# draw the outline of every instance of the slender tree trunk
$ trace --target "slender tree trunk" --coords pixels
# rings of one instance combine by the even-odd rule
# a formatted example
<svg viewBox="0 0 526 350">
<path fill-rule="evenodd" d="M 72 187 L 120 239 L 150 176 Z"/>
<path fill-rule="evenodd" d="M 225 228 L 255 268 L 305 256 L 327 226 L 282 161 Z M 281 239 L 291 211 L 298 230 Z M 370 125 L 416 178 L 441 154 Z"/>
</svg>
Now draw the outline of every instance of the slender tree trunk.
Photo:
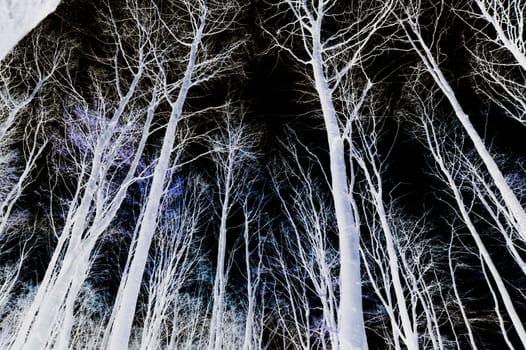
<svg viewBox="0 0 526 350">
<path fill-rule="evenodd" d="M 506 205 L 506 206 L 515 219 L 519 228 L 518 232 L 522 239 L 526 241 L 526 213 L 513 191 L 512 191 L 503 175 L 494 159 L 489 152 L 484 143 L 470 121 L 468 116 L 463 110 L 448 83 L 444 91 L 454 109 L 457 116 L 473 143 L 479 155 L 486 166 L 496 186 L 499 190 Z"/>
<path fill-rule="evenodd" d="M 412 45 L 426 66 L 428 71 L 431 75 L 450 103 L 458 119 L 464 128 L 473 143 L 476 150 L 486 167 L 496 186 L 499 190 L 506 207 L 516 220 L 519 235 L 526 241 L 526 212 L 507 182 L 494 159 L 489 152 L 470 120 L 468 115 L 463 110 L 451 86 L 448 82 L 430 50 L 416 27 L 416 23 L 411 20 L 410 25 L 417 40 L 411 40 Z"/>
<path fill-rule="evenodd" d="M 225 295 L 225 289 L 226 285 L 225 278 L 225 265 L 226 249 L 227 227 L 227 221 L 229 212 L 230 202 L 231 165 L 230 163 L 225 186 L 225 192 L 222 205 L 221 218 L 219 233 L 217 265 L 213 291 L 213 302 L 212 315 L 210 325 L 210 331 L 208 345 L 208 350 L 220 350 L 222 342 L 223 319 Z"/>
<path fill-rule="evenodd" d="M 498 19 L 497 11 L 495 8 L 493 14 L 490 13 L 487 5 L 486 4 L 486 0 L 475 0 L 475 1 L 481 12 L 484 19 L 491 24 L 496 32 L 498 38 L 504 46 L 513 56 L 525 72 L 526 70 L 526 52 L 520 49 L 518 45 L 507 35 L 502 25 L 508 25 L 512 23 L 512 19 L 510 17 L 508 23 L 505 24 L 506 18 L 503 19 L 504 23 L 500 23 Z M 519 23 L 520 20 L 524 21 L 523 16 L 519 14 L 519 2 L 523 0 L 515 0 L 513 5 L 517 7 L 515 14 L 517 15 L 517 26 L 524 27 L 524 23 Z M 524 34 L 521 30 L 517 33 L 519 36 L 514 40 L 522 40 L 523 46 L 526 39 L 523 35 L 521 39 L 520 34 Z M 493 2 L 500 3 L 500 0 L 493 0 Z M 506 6 L 513 6 L 510 4 Z M 501 16 L 505 16 L 503 13 Z"/>
<path fill-rule="evenodd" d="M 44 349 L 49 341 L 49 335 L 56 322 L 60 309 L 71 285 L 71 281 L 72 269 L 61 269 L 59 274 L 50 286 L 45 298 L 38 308 L 38 312 L 34 320 L 31 319 L 30 330 L 26 340 L 24 335 L 19 334 L 18 336 L 23 336 L 18 339 L 12 347 L 13 350 L 25 349 L 23 350 Z M 69 256 L 62 261 L 71 264 L 73 257 Z"/>
<path fill-rule="evenodd" d="M 234 158 L 234 153 L 238 151 L 234 148 L 231 145 L 227 150 L 228 154 L 226 160 L 226 164 L 219 164 L 220 167 L 225 167 L 224 172 L 225 177 L 222 184 L 223 188 L 223 197 L 221 201 L 221 214 L 219 232 L 218 247 L 217 264 L 214 284 L 213 289 L 213 303 L 208 346 L 208 350 L 220 350 L 222 346 L 223 330 L 223 317 L 225 305 L 226 274 L 225 267 L 227 235 L 227 223 L 230 212 L 232 189 L 234 180 L 234 167 L 236 166 Z M 228 140 L 228 144 L 230 145 L 231 140 Z"/>
<path fill-rule="evenodd" d="M 315 87 L 319 96 L 329 144 L 329 148 L 332 194 L 334 202 L 339 238 L 340 266 L 340 288 L 339 325 L 338 333 L 341 350 L 363 350 L 368 349 L 363 315 L 360 268 L 359 232 L 355 222 L 347 178 L 343 138 L 340 133 L 336 112 L 333 103 L 332 94 L 323 71 L 323 61 L 319 33 L 313 35 L 313 49 L 312 62 Z"/>
<path fill-rule="evenodd" d="M 505 308 L 511 320 L 513 326 L 523 346 L 526 348 L 526 331 L 522 322 L 513 304 L 512 299 L 498 270 L 493 261 L 493 260 L 469 215 L 468 209 L 466 207 L 460 191 L 440 152 L 439 147 L 439 142 L 433 135 L 432 137 L 426 125 L 427 141 L 432 151 L 434 157 L 439 167 L 445 178 L 447 184 L 452 192 L 463 221 L 466 225 L 479 250 L 483 262 L 488 266 L 491 275 L 495 283 Z"/>
<path fill-rule="evenodd" d="M 253 350 L 253 338 L 255 306 L 254 289 L 252 274 L 251 270 L 252 266 L 250 262 L 250 238 L 249 234 L 250 232 L 248 214 L 245 210 L 244 238 L 245 248 L 245 260 L 247 279 L 247 296 L 248 302 L 246 318 L 245 323 L 245 330 L 244 335 L 243 350 Z"/>
<path fill-rule="evenodd" d="M 460 296 L 457 286 L 455 274 L 455 269 L 453 265 L 452 246 L 453 240 L 453 236 L 448 249 L 448 264 L 450 272 L 452 282 L 452 286 L 456 301 L 461 314 L 468 333 L 468 337 L 470 342 L 471 348 L 474 350 L 478 350 L 473 333 L 471 323 L 466 313 L 466 311 Z"/>
<path fill-rule="evenodd" d="M 192 84 L 192 75 L 195 69 L 196 59 L 204 28 L 206 15 L 206 5 L 203 5 L 199 28 L 198 27 L 191 46 L 188 63 L 177 99 L 172 106 L 172 110 L 163 141 L 161 152 L 154 173 L 144 213 L 140 225 L 135 252 L 130 264 L 129 272 L 124 282 L 120 304 L 113 306 L 117 309 L 113 326 L 108 343 L 108 349 L 115 350 L 120 350 L 128 345 L 139 292 L 151 242 L 156 229 L 157 219 L 160 204 L 163 193 L 166 175 L 170 165 L 171 151 L 175 140 L 177 125 L 182 113 L 187 94 Z"/>
<path fill-rule="evenodd" d="M 374 206 L 376 210 L 384 235 L 388 261 L 392 283 L 402 325 L 403 334 L 402 339 L 408 350 L 418 350 L 418 341 L 416 332 L 411 321 L 411 318 L 406 303 L 402 281 L 400 277 L 400 272 L 399 260 L 395 242 L 395 237 L 390 226 L 383 198 L 383 192 L 380 171 L 375 163 L 375 155 L 368 149 L 369 145 L 363 144 L 370 156 L 363 157 L 356 156 L 357 161 L 364 172 Z M 372 170 L 370 171 L 366 163 L 366 159 L 370 159 Z M 364 143 L 369 141 L 362 137 Z M 397 337 L 397 333 L 393 333 L 393 336 Z M 395 318 L 392 322 L 398 322 Z M 376 179 L 376 184 L 374 178 Z"/>
</svg>

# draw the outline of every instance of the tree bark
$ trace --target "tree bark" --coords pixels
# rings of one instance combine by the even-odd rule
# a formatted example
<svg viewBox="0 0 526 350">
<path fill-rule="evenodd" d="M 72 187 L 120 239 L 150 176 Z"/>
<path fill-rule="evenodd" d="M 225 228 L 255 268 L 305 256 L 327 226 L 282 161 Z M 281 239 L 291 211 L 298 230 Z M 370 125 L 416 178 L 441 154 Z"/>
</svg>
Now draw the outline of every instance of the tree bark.
<svg viewBox="0 0 526 350">
<path fill-rule="evenodd" d="M 206 16 L 206 5 L 203 5 L 199 26 L 196 31 L 191 47 L 187 66 L 177 98 L 173 105 L 163 142 L 161 152 L 154 173 L 144 213 L 140 225 L 135 252 L 130 264 L 129 272 L 123 286 L 119 304 L 114 306 L 117 310 L 113 326 L 108 343 L 108 350 L 120 350 L 128 345 L 139 292 L 151 242 L 156 229 L 159 208 L 164 189 L 166 174 L 170 165 L 171 151 L 175 140 L 177 125 L 182 113 L 187 94 L 192 84 L 192 77 L 195 67 L 198 50 L 201 42 Z"/>
<path fill-rule="evenodd" d="M 339 323 L 338 337 L 341 349 L 358 350 L 368 349 L 363 315 L 360 264 L 359 239 L 359 232 L 355 222 L 347 178 L 343 138 L 340 133 L 337 117 L 332 98 L 332 94 L 323 71 L 323 61 L 319 33 L 313 36 L 313 48 L 312 63 L 315 86 L 320 100 L 329 146 L 332 193 L 335 209 L 339 238 L 340 266 L 340 288 Z"/>
</svg>

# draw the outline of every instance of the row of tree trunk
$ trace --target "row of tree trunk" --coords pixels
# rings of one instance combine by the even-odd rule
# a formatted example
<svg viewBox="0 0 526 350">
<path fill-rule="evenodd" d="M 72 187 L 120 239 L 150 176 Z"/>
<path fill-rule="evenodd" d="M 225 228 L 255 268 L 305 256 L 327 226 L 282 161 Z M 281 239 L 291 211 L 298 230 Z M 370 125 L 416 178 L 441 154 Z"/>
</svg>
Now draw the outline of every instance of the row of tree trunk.
<svg viewBox="0 0 526 350">
<path fill-rule="evenodd" d="M 364 288 L 372 292 L 388 335 L 383 343 L 396 349 L 449 348 L 450 342 L 483 349 L 475 333 L 475 321 L 460 290 L 453 256 L 463 244 L 457 224 L 469 235 L 488 292 L 494 303 L 494 315 L 503 339 L 510 348 L 526 346 L 522 300 L 517 303 L 513 287 L 500 269 L 483 233 L 489 227 L 499 234 L 513 267 L 525 274 L 526 215 L 519 192 L 471 121 L 441 64 L 439 24 L 449 4 L 423 4 L 419 1 L 356 1 L 346 6 L 335 0 L 285 0 L 266 6 L 258 23 L 274 51 L 287 54 L 305 77 L 301 88 L 314 99 L 327 141 L 328 167 L 324 168 L 312 152 L 289 132 L 287 157 L 267 174 L 280 213 L 269 220 L 257 150 L 262 131 L 249 128 L 239 103 L 227 99 L 223 105 L 197 108 L 188 101 L 194 87 L 204 91 L 221 77 L 238 74 L 237 56 L 250 44 L 246 36 L 224 41 L 238 29 L 248 5 L 236 2 L 174 0 L 165 2 L 129 1 L 99 14 L 108 57 L 94 57 L 89 98 L 76 84 L 68 59 L 78 48 L 70 42 L 45 39 L 41 28 L 32 34 L 35 53 L 9 52 L 30 27 L 20 26 L 20 34 L 2 42 L 0 50 L 1 103 L 0 158 L 6 186 L 1 192 L 0 237 L 6 237 L 17 229 L 15 214 L 25 188 L 39 171 L 37 163 L 49 147 L 57 151 L 55 179 L 49 180 L 50 202 L 68 202 L 59 223 L 51 219 L 55 242 L 48 266 L 30 302 L 19 315 L 2 344 L 11 349 L 70 349 L 87 340 L 79 334 L 79 305 L 97 261 L 101 242 L 111 233 L 135 190 L 140 192 L 129 248 L 111 312 L 104 317 L 93 346 L 115 350 L 135 346 L 144 349 L 172 348 L 243 349 L 269 348 L 281 344 L 283 348 L 368 350 Z M 437 257 L 422 233 L 426 231 L 426 218 L 406 218 L 385 192 L 385 153 L 381 151 L 381 123 L 387 113 L 379 104 L 385 83 L 371 68 L 376 57 L 395 49 L 414 57 L 417 82 L 404 85 L 407 113 L 444 189 L 455 224 L 451 223 L 449 246 Z M 523 25 L 526 7 L 521 1 L 476 0 L 453 15 L 465 16 L 482 42 L 472 53 L 473 65 L 487 89 L 484 93 L 511 118 L 524 125 L 526 50 Z M 187 291 L 205 263 L 201 220 L 212 212 L 218 217 L 212 269 L 203 272 L 211 287 Z M 180 183 L 176 175 L 202 159 L 211 159 L 216 166 L 212 197 L 202 182 L 186 179 Z M 25 258 L 24 249 L 17 265 L 2 277 L 0 306 L 6 307 L 11 301 Z M 240 315 L 233 303 L 229 277 L 239 263 L 245 309 Z M 47 131 L 57 112 L 45 103 L 61 90 L 61 145 Z M 435 114 L 440 105 L 456 117 L 453 134 Z M 196 134 L 200 120 L 213 116 L 219 120 L 215 129 Z M 54 189 L 53 181 L 66 182 L 70 179 L 68 195 Z M 37 21 L 23 21 L 32 27 L 57 6 L 44 6 Z M 328 173 L 322 183 L 310 171 L 315 166 Z M 196 144 L 207 150 L 190 157 L 188 149 Z M 16 154 L 16 140 L 22 140 L 22 155 Z M 200 315 L 185 323 L 185 312 Z M 17 10 L 8 1 L 10 15 L 17 18 Z M 435 14 L 439 19 L 431 25 L 423 23 Z M 232 223 L 241 212 L 240 226 Z M 443 259 L 444 271 L 434 261 Z M 32 107 L 37 117 L 26 116 Z M 243 260 L 236 255 L 241 244 Z M 481 22 L 485 31 L 476 32 Z"/>
</svg>

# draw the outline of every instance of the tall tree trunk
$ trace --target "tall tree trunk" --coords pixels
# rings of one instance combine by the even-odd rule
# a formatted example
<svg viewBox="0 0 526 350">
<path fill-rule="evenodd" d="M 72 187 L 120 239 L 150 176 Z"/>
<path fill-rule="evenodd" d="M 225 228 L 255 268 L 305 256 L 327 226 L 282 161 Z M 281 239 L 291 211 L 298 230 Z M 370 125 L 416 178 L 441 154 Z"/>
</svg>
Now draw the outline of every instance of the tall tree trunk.
<svg viewBox="0 0 526 350">
<path fill-rule="evenodd" d="M 368 349 L 363 315 L 360 264 L 359 239 L 359 232 L 355 222 L 354 213 L 351 203 L 345 158 L 344 142 L 339 127 L 331 91 L 324 73 L 319 31 L 313 35 L 313 48 L 312 63 L 315 86 L 320 100 L 329 146 L 332 193 L 335 209 L 339 240 L 340 264 L 340 288 L 339 325 L 338 335 L 341 349 L 358 350 Z"/>
<path fill-rule="evenodd" d="M 229 159 L 228 169 L 226 174 L 225 191 L 222 203 L 218 244 L 218 249 L 217 264 L 213 290 L 213 303 L 208 346 L 208 350 L 220 350 L 222 345 L 223 315 L 224 311 L 226 279 L 225 272 L 226 245 L 227 235 L 227 220 L 229 215 L 230 201 L 230 191 L 232 179 L 232 161 L 230 156 Z"/>
<path fill-rule="evenodd" d="M 170 165 L 171 151 L 175 140 L 177 125 L 182 113 L 187 94 L 192 84 L 192 77 L 195 67 L 198 50 L 201 42 L 206 16 L 206 5 L 203 5 L 200 22 L 191 45 L 188 62 L 177 99 L 173 104 L 162 146 L 161 152 L 153 175 L 152 182 L 141 223 L 134 255 L 131 261 L 128 276 L 123 281 L 124 285 L 121 290 L 120 303 L 114 306 L 117 310 L 108 343 L 108 349 L 115 350 L 120 350 L 128 345 L 138 297 L 151 242 L 156 229 L 157 219 L 160 204 L 164 189 L 166 174 Z"/>
<path fill-rule="evenodd" d="M 517 230 L 522 239 L 526 241 L 526 212 L 510 187 L 500 169 L 471 122 L 468 115 L 464 111 L 459 102 L 451 86 L 448 82 L 429 48 L 422 37 L 415 22 L 411 19 L 409 19 L 411 29 L 416 38 L 410 40 L 413 47 L 422 60 L 431 75 L 450 103 L 458 119 L 466 131 L 474 146 L 478 154 L 487 168 L 489 173 L 500 192 L 503 200 L 507 208 L 516 221 Z M 407 36 L 411 37 L 409 32 Z"/>
<path fill-rule="evenodd" d="M 445 178 L 445 181 L 453 195 L 462 219 L 474 240 L 476 245 L 479 250 L 482 261 L 488 266 L 491 275 L 495 283 L 500 296 L 506 310 L 511 320 L 513 326 L 524 348 L 526 348 L 526 331 L 518 313 L 515 308 L 511 297 L 507 289 L 504 281 L 496 266 L 479 233 L 470 217 L 459 188 L 448 167 L 440 150 L 440 142 L 436 138 L 436 133 L 430 129 L 432 125 L 425 125 L 427 141 L 440 170 Z M 488 280 L 488 284 L 492 283 Z"/>
</svg>

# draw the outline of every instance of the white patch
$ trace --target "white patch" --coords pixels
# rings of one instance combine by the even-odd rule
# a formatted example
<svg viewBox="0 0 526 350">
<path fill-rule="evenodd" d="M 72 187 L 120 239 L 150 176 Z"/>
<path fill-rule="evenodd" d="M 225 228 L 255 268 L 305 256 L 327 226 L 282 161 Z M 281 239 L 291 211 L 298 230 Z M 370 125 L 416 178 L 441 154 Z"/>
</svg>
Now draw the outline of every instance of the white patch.
<svg viewBox="0 0 526 350">
<path fill-rule="evenodd" d="M 16 44 L 24 37 L 44 19 L 55 10 L 60 0 L 0 0 L 0 61 L 16 46 Z"/>
</svg>

